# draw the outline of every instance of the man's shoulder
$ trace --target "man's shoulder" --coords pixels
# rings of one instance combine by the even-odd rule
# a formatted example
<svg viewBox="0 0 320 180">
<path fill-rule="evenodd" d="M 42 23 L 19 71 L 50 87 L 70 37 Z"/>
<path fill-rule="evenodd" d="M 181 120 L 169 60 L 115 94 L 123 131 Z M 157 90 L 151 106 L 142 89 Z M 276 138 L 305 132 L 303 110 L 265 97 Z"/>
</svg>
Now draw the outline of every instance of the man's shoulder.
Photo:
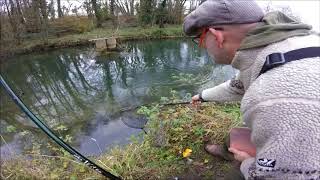
<svg viewBox="0 0 320 180">
<path fill-rule="evenodd" d="M 243 105 L 248 106 L 272 99 L 291 98 L 314 99 L 320 100 L 320 90 L 319 86 L 320 78 L 320 57 L 307 58 L 286 63 L 286 64 L 274 68 L 259 76 L 258 75 L 265 60 L 266 56 L 272 53 L 279 52 L 284 53 L 292 50 L 309 47 L 319 46 L 320 41 L 319 36 L 311 35 L 308 36 L 294 37 L 268 46 L 261 50 L 257 57 L 257 61 L 251 68 L 251 74 L 255 74 L 252 78 L 249 86 L 243 98 Z"/>
<path fill-rule="evenodd" d="M 306 36 L 300 36 L 289 38 L 285 40 L 275 43 L 273 43 L 265 47 L 253 49 L 244 50 L 237 53 L 235 60 L 232 65 L 236 68 L 240 70 L 239 78 L 242 82 L 246 91 L 257 81 L 257 78 L 260 79 L 259 84 L 262 83 L 260 78 L 265 76 L 264 74 L 260 77 L 259 75 L 268 55 L 274 53 L 285 53 L 293 50 L 302 48 L 309 47 L 319 46 L 320 40 L 319 35 L 310 35 Z M 267 81 L 269 83 L 275 83 L 279 77 L 274 77 L 280 75 L 287 78 L 293 74 L 296 74 L 297 77 L 299 73 L 305 74 L 306 70 L 309 66 L 316 68 L 318 67 L 317 62 L 313 61 L 308 63 L 307 64 L 305 60 L 301 61 L 299 60 L 295 62 L 291 62 L 280 67 L 279 68 L 275 68 L 277 72 L 273 73 L 269 73 L 275 71 L 274 69 L 267 72 L 267 77 L 263 78 L 263 81 Z M 289 80 L 292 80 L 294 84 L 295 79 L 289 79 L 276 83 L 285 83 Z M 310 77 L 314 76 L 309 73 Z"/>
<path fill-rule="evenodd" d="M 259 54 L 259 55 L 263 55 L 265 56 L 272 53 L 276 52 L 280 52 L 283 53 L 297 49 L 308 47 L 311 47 L 320 46 L 320 38 L 319 34 L 316 34 L 315 33 L 305 36 L 297 36 L 286 39 L 285 40 L 274 43 L 271 44 L 263 48 L 262 49 Z"/>
<path fill-rule="evenodd" d="M 320 101 L 320 90 L 319 86 L 320 78 L 320 56 L 315 58 L 310 58 L 289 63 L 273 69 L 258 77 L 250 86 L 246 92 L 242 100 L 243 105 L 248 107 L 262 102 L 275 100 L 276 101 L 282 99 L 297 99 L 316 100 Z"/>
</svg>

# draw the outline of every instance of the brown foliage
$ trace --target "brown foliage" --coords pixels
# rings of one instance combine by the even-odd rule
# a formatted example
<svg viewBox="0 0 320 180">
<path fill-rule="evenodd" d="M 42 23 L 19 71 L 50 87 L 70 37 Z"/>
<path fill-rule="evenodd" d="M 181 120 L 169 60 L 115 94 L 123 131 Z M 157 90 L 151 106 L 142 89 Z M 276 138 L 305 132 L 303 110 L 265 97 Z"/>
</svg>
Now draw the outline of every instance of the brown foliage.
<svg viewBox="0 0 320 180">
<path fill-rule="evenodd" d="M 49 25 L 55 35 L 60 36 L 66 34 L 77 33 L 81 33 L 90 31 L 93 27 L 93 23 L 88 17 L 84 16 L 64 16 L 64 17 L 56 19 L 53 21 L 49 23 Z"/>
</svg>

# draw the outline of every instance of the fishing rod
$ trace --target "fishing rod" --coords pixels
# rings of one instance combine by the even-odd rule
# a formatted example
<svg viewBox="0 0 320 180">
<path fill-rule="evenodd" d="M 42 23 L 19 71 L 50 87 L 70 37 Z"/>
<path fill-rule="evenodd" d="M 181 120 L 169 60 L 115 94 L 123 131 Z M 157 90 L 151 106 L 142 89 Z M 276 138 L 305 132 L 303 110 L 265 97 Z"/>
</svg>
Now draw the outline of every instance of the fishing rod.
<svg viewBox="0 0 320 180">
<path fill-rule="evenodd" d="M 96 164 L 87 158 L 79 152 L 73 148 L 60 138 L 45 124 L 31 112 L 18 96 L 17 96 L 4 79 L 0 73 L 0 82 L 1 84 L 12 99 L 16 104 L 33 122 L 45 133 L 53 140 L 64 149 L 71 154 L 74 158 L 83 163 L 102 175 L 113 180 L 119 180 L 122 179 L 118 177 L 107 171 Z"/>
</svg>

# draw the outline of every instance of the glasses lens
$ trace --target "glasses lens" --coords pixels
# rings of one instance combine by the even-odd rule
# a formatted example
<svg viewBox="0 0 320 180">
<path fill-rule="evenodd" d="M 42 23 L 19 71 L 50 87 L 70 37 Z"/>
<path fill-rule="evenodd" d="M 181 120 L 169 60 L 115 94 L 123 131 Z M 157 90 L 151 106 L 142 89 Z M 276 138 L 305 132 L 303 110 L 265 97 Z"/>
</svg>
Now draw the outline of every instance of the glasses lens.
<svg viewBox="0 0 320 180">
<path fill-rule="evenodd" d="M 196 44 L 199 44 L 200 40 L 200 38 L 199 37 L 195 37 L 191 40 Z"/>
</svg>

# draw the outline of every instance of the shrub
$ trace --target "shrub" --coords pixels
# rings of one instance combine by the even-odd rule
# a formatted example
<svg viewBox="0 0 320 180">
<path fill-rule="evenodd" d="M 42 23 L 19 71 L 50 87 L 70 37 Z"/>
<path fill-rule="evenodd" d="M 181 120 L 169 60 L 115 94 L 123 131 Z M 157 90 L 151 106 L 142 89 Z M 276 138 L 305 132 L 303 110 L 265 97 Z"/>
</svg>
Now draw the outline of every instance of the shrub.
<svg viewBox="0 0 320 180">
<path fill-rule="evenodd" d="M 151 32 L 152 37 L 160 38 L 164 36 L 168 36 L 168 35 L 164 30 L 160 29 L 156 29 Z"/>
<path fill-rule="evenodd" d="M 63 34 L 80 33 L 82 33 L 90 31 L 94 27 L 93 22 L 93 21 L 83 16 L 66 16 L 53 20 L 55 21 L 50 22 L 50 26 L 55 34 L 59 36 Z"/>
</svg>

